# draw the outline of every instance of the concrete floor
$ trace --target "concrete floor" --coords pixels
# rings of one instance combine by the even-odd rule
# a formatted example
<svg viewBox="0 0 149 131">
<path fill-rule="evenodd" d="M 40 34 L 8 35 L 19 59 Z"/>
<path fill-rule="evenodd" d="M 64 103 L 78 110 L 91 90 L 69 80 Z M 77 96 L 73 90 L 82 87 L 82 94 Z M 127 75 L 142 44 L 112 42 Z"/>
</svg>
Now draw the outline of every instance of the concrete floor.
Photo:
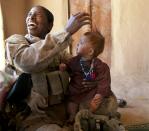
<svg viewBox="0 0 149 131">
<path fill-rule="evenodd" d="M 145 75 L 131 75 L 123 76 L 117 75 L 113 74 L 115 75 L 111 75 L 112 79 L 112 89 L 118 98 L 122 98 L 126 100 L 127 102 L 127 106 L 124 108 L 119 108 L 118 110 L 121 114 L 121 121 L 122 121 L 124 125 L 130 125 L 144 123 L 149 123 L 149 76 Z"/>
</svg>

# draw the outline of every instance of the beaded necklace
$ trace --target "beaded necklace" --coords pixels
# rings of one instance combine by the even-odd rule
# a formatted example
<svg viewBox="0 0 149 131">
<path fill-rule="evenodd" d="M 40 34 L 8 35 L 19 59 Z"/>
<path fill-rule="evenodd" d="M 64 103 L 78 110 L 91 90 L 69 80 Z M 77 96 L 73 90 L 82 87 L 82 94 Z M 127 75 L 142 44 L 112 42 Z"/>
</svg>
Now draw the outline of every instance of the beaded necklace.
<svg viewBox="0 0 149 131">
<path fill-rule="evenodd" d="M 94 70 L 94 60 L 93 58 L 89 69 L 87 69 L 86 61 L 85 61 L 81 59 L 80 58 L 80 63 L 81 69 L 84 74 L 84 80 L 95 80 L 96 76 Z"/>
</svg>

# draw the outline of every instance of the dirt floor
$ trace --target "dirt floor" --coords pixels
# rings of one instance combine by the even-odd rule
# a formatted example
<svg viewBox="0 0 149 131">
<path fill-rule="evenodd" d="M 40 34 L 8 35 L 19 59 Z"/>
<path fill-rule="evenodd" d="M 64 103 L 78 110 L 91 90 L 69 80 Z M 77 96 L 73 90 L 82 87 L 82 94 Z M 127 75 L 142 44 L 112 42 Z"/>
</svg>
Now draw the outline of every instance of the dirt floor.
<svg viewBox="0 0 149 131">
<path fill-rule="evenodd" d="M 128 102 L 128 106 L 124 108 L 119 108 L 118 110 L 121 114 L 121 120 L 124 125 L 128 125 L 139 124 L 149 123 L 149 99 L 144 99 L 140 100 L 135 99 L 133 100 L 129 100 Z"/>
<path fill-rule="evenodd" d="M 127 102 L 127 106 L 124 108 L 119 108 L 118 110 L 121 114 L 121 121 L 122 121 L 124 125 L 129 125 L 138 124 L 149 123 L 149 76 L 141 75 L 130 75 L 124 76 L 116 75 L 112 75 L 112 89 L 118 98 L 122 98 L 126 100 Z"/>
</svg>

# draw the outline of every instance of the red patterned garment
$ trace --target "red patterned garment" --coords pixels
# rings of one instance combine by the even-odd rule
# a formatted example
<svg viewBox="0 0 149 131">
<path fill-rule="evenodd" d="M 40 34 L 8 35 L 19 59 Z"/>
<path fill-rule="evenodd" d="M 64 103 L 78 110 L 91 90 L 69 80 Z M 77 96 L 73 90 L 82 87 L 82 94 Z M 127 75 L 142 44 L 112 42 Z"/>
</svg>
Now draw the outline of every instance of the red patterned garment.
<svg viewBox="0 0 149 131">
<path fill-rule="evenodd" d="M 83 102 L 92 98 L 96 94 L 100 94 L 104 97 L 109 97 L 112 93 L 110 84 L 111 84 L 110 70 L 107 64 L 103 62 L 99 59 L 98 58 L 94 58 L 94 65 L 93 69 L 94 71 L 93 76 L 94 74 L 94 79 L 98 81 L 98 83 L 96 87 L 92 88 L 87 88 L 83 87 L 82 83 L 84 79 L 84 73 L 82 70 L 80 62 L 80 56 L 75 56 L 77 57 L 74 57 L 68 62 L 67 67 L 68 65 L 68 70 L 70 73 L 71 80 L 70 81 L 70 85 L 68 91 L 69 99 L 74 102 L 80 104 L 78 103 Z M 86 65 L 87 65 L 91 66 L 92 60 L 88 60 L 87 62 L 86 60 Z"/>
</svg>

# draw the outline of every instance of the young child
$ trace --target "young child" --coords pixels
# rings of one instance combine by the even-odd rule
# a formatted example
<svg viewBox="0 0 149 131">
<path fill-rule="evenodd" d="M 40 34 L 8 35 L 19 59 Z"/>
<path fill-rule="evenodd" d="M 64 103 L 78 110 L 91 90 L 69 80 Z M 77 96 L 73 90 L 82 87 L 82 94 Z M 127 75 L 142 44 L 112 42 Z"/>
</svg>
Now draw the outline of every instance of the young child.
<svg viewBox="0 0 149 131">
<path fill-rule="evenodd" d="M 76 114 L 81 107 L 81 105 L 94 113 L 99 114 L 106 114 L 114 112 L 116 112 L 117 106 L 116 99 L 114 95 L 111 90 L 110 84 L 111 80 L 110 75 L 110 71 L 108 65 L 103 62 L 99 59 L 96 57 L 103 51 L 104 47 L 104 37 L 98 32 L 86 32 L 81 38 L 79 43 L 77 47 L 77 56 L 74 57 L 70 59 L 68 63 L 66 63 L 66 69 L 67 69 L 70 74 L 70 78 L 71 78 L 69 87 L 68 92 L 67 100 L 68 100 L 67 110 L 68 112 L 69 118 L 68 122 L 73 123 Z M 96 87 L 84 87 L 83 84 L 84 81 L 96 81 L 98 82 Z M 60 69 L 64 69 L 65 65 L 61 64 Z"/>
</svg>

